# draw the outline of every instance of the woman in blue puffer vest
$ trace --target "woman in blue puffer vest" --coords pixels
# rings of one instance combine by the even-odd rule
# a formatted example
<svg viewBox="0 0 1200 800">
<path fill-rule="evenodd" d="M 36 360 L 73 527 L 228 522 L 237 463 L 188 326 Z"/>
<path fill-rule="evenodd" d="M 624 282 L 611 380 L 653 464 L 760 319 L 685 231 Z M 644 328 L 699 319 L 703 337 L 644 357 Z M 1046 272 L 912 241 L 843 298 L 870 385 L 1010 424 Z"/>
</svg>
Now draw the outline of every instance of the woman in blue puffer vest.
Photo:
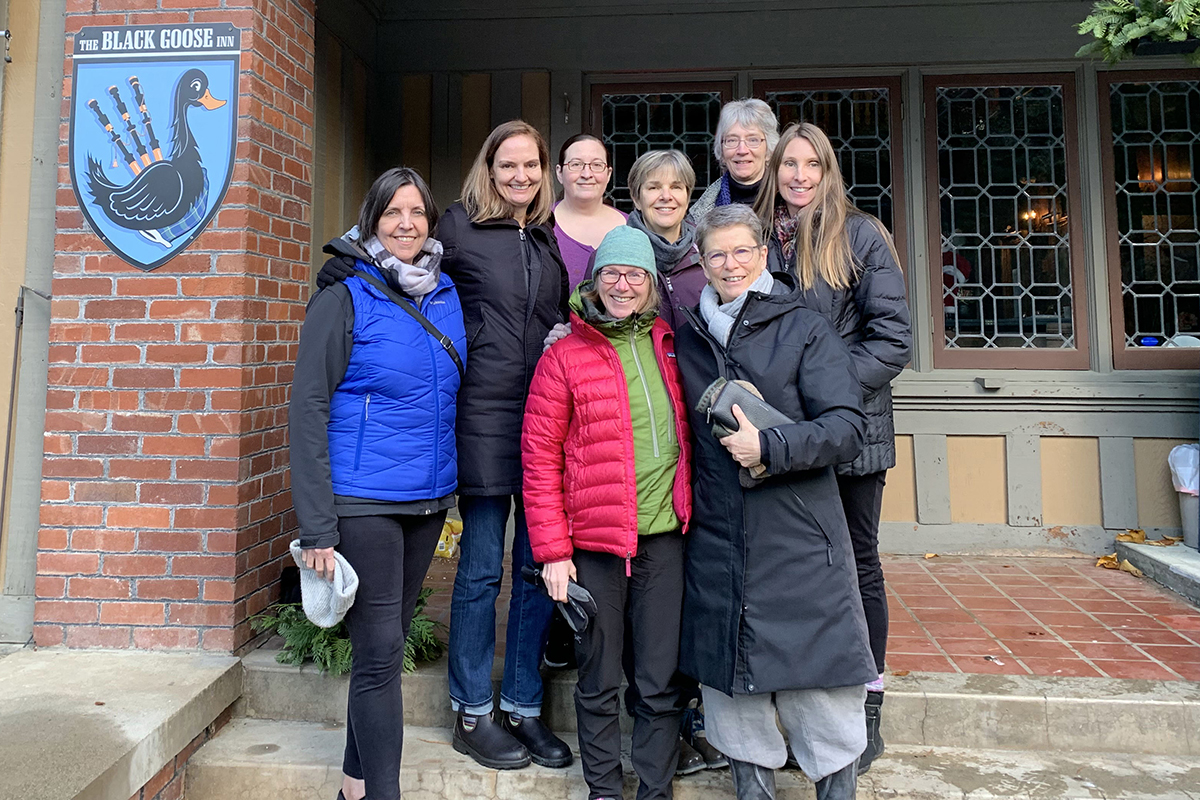
<svg viewBox="0 0 1200 800">
<path fill-rule="evenodd" d="M 355 602 L 346 615 L 353 653 L 341 800 L 393 800 L 398 797 L 403 725 L 400 679 L 405 641 L 417 598 L 457 486 L 455 431 L 456 398 L 467 353 L 463 315 L 455 286 L 440 270 L 442 245 L 429 234 L 436 228 L 438 213 L 426 184 L 414 170 L 396 167 L 377 178 L 364 201 L 356 229 L 324 247 L 332 256 L 353 258 L 358 272 L 347 280 L 322 289 L 310 300 L 301 334 L 289 410 L 292 491 L 305 563 L 323 576 L 332 576 L 335 549 L 352 565 L 360 580 Z M 427 329 L 411 311 L 419 312 L 437 332 Z"/>
</svg>

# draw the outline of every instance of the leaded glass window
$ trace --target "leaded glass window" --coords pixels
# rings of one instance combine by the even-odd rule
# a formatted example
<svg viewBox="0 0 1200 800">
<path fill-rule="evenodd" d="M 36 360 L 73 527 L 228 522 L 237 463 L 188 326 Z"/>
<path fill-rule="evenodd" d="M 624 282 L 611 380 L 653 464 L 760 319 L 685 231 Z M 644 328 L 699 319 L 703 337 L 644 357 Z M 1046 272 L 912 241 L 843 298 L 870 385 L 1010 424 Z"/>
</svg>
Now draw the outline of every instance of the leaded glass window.
<svg viewBox="0 0 1200 800">
<path fill-rule="evenodd" d="M 1124 348 L 1143 348 L 1192 343 L 1180 336 L 1200 337 L 1200 232 L 1197 221 L 1197 205 L 1200 193 L 1196 167 L 1200 162 L 1200 85 L 1195 81 L 1112 82 L 1109 97 L 1112 129 L 1117 231 Z"/>
<path fill-rule="evenodd" d="M 809 122 L 818 126 L 828 135 L 837 154 L 843 177 L 852 200 L 859 209 L 876 216 L 892 231 L 893 223 L 892 151 L 890 91 L 887 87 L 872 88 L 862 88 L 767 91 L 764 98 L 778 116 L 781 130 L 795 122 Z"/>
<path fill-rule="evenodd" d="M 614 172 L 610 195 L 616 207 L 627 212 L 633 209 L 627 185 L 628 172 L 634 161 L 645 152 L 658 149 L 679 149 L 689 157 L 696 173 L 697 183 L 691 199 L 696 200 L 709 184 L 720 176 L 720 169 L 713 152 L 713 137 L 724 100 L 720 91 L 677 91 L 671 92 L 624 93 L 617 94 L 601 93 L 601 136 L 612 152 Z"/>
<path fill-rule="evenodd" d="M 1021 86 L 937 86 L 935 91 L 936 137 L 945 348 L 1068 349 L 1077 347 L 1073 305 L 1072 262 L 1069 234 L 1067 113 L 1062 85 L 1029 85 Z"/>
</svg>

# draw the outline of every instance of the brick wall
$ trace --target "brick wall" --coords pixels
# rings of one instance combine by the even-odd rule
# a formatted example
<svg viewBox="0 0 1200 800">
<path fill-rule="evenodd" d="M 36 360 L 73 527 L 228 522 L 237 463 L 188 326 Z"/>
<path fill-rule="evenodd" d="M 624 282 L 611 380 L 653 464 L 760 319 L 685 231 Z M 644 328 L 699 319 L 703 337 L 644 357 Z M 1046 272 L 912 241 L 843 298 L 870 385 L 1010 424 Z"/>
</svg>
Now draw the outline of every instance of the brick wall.
<svg viewBox="0 0 1200 800">
<path fill-rule="evenodd" d="M 287 481 L 286 402 L 308 283 L 313 132 L 314 3 L 308 0 L 67 0 L 67 53 L 72 51 L 72 34 L 89 25 L 228 21 L 242 29 L 238 140 L 232 181 L 222 208 L 207 230 L 176 258 L 146 274 L 111 255 L 85 222 L 70 187 L 67 147 L 71 60 L 65 60 L 45 445 L 34 637 L 42 646 L 237 649 L 251 638 L 247 617 L 268 605 L 295 521 Z"/>
</svg>

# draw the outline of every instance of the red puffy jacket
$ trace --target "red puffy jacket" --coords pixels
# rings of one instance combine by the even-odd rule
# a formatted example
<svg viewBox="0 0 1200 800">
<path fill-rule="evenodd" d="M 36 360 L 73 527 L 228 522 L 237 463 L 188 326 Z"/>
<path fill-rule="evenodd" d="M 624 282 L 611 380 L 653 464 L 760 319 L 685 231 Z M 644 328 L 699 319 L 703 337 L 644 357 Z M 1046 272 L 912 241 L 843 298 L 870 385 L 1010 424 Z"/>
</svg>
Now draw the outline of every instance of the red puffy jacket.
<svg viewBox="0 0 1200 800">
<path fill-rule="evenodd" d="M 569 559 L 576 548 L 632 558 L 637 552 L 638 522 L 633 432 L 626 379 L 616 350 L 602 333 L 572 313 L 572 333 L 551 347 L 540 359 L 530 389 L 524 417 L 522 443 L 525 515 L 535 561 L 546 563 Z M 668 324 L 659 318 L 651 329 L 657 361 L 674 411 L 680 453 L 673 486 L 673 507 L 686 532 L 692 509 L 690 474 L 691 444 L 681 380 L 674 354 L 673 334 Z"/>
</svg>

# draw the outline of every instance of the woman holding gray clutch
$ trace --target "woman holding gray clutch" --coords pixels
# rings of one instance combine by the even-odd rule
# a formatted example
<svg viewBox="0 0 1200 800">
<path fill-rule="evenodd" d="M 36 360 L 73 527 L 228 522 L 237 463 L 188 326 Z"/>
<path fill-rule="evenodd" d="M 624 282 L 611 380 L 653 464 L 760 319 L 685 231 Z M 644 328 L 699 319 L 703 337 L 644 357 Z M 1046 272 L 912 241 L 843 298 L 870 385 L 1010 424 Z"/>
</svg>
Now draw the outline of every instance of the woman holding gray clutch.
<svg viewBox="0 0 1200 800">
<path fill-rule="evenodd" d="M 777 713 L 797 761 L 816 785 L 818 800 L 853 800 L 857 760 L 865 746 L 864 685 L 876 676 L 855 577 L 854 558 L 832 466 L 852 460 L 861 451 L 864 423 L 861 392 L 846 345 L 825 319 L 804 307 L 799 289 L 788 276 L 768 273 L 764 228 L 749 207 L 734 204 L 714 209 L 701 222 L 696 233 L 708 285 L 676 334 L 676 349 L 695 434 L 693 460 L 695 512 L 687 550 L 680 669 L 702 684 L 708 740 L 730 758 L 738 800 L 774 799 L 774 769 L 784 766 L 788 748 L 776 725 Z M 765 402 L 792 422 L 758 430 L 737 406 L 732 410 L 739 429 L 718 439 L 707 416 L 695 407 L 717 378 L 746 381 L 756 387 Z M 743 483 L 741 469 L 762 471 L 766 473 Z"/>
<path fill-rule="evenodd" d="M 891 384 L 911 357 L 911 331 L 904 279 L 890 235 L 879 220 L 851 206 L 831 142 L 820 128 L 805 122 L 785 129 L 772 156 L 755 209 L 769 235 L 769 269 L 794 276 L 803 292 L 803 304 L 827 317 L 849 347 L 862 392 L 867 421 L 862 452 L 857 457 L 836 467 L 838 488 L 853 544 L 859 589 L 865 611 L 877 676 L 869 683 L 866 705 L 868 742 L 859 764 L 863 773 L 885 747 L 880 732 L 888 622 L 884 577 L 878 551 L 878 533 L 886 471 L 896 464 Z"/>
<path fill-rule="evenodd" d="M 581 761 L 591 800 L 622 797 L 621 737 L 619 724 L 623 650 L 632 654 L 632 682 L 637 690 L 631 759 L 640 780 L 638 800 L 669 799 L 678 753 L 682 697 L 677 675 L 683 583 L 684 534 L 691 515 L 688 426 L 670 326 L 658 317 L 655 252 L 646 233 L 624 225 L 607 233 L 596 252 L 593 279 L 582 282 L 571 298 L 572 333 L 551 346 L 539 362 L 530 389 L 523 425 L 524 500 L 532 550 L 553 600 L 565 601 L 569 579 L 574 579 L 595 598 L 597 610 L 588 627 L 575 638 L 579 675 L 575 695 Z"/>
</svg>

